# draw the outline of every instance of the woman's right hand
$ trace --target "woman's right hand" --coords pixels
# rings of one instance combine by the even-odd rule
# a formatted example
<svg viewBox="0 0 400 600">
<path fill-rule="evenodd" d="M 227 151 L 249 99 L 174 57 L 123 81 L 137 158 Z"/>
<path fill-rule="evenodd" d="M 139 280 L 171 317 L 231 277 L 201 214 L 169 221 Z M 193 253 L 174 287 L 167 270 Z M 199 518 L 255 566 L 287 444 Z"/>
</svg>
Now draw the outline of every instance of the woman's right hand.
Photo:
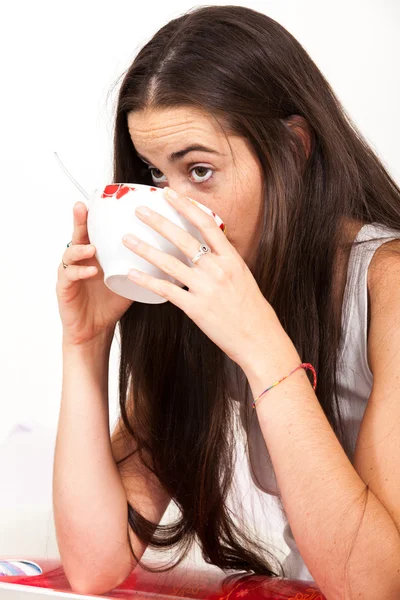
<svg viewBox="0 0 400 600">
<path fill-rule="evenodd" d="M 77 202 L 73 208 L 74 228 L 72 238 L 72 244 L 65 251 L 58 269 L 58 277 L 56 289 L 60 315 L 63 327 L 63 344 L 84 345 L 102 337 L 114 331 L 117 322 L 134 301 L 123 297 L 111 291 L 104 283 L 104 273 L 95 256 L 95 247 L 90 244 L 87 228 L 87 215 L 88 211 L 84 202 Z M 62 262 L 69 266 L 65 269 Z"/>
</svg>

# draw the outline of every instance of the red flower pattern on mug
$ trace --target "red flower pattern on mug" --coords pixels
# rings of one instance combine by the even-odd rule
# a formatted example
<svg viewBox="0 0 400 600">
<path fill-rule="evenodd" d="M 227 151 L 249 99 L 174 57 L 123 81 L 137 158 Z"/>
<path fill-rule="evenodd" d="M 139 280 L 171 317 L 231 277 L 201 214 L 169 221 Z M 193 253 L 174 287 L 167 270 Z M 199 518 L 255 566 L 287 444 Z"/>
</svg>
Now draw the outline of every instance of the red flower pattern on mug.
<svg viewBox="0 0 400 600">
<path fill-rule="evenodd" d="M 105 187 L 103 193 L 101 197 L 103 198 L 116 197 L 116 199 L 120 199 L 123 196 L 130 191 L 136 191 L 136 187 L 123 184 L 110 184 Z M 153 192 L 158 190 L 156 189 L 158 188 L 150 187 L 149 191 Z"/>
</svg>

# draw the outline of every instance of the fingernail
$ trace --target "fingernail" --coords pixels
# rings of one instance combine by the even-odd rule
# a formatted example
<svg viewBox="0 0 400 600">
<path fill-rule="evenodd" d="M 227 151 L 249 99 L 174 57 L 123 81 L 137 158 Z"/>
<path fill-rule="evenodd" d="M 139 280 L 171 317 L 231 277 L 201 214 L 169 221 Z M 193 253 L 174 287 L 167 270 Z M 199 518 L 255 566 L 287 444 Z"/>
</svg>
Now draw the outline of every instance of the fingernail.
<svg viewBox="0 0 400 600">
<path fill-rule="evenodd" d="M 128 234 L 123 237 L 123 241 L 131 245 L 135 245 L 138 244 L 139 240 L 135 236 L 131 234 Z"/>
<path fill-rule="evenodd" d="M 151 215 L 151 210 L 148 208 L 144 206 L 137 207 L 135 212 L 140 215 L 150 217 Z"/>
<path fill-rule="evenodd" d="M 168 187 L 165 188 L 168 196 L 173 199 L 177 199 L 178 198 L 178 194 L 175 191 Z"/>
</svg>

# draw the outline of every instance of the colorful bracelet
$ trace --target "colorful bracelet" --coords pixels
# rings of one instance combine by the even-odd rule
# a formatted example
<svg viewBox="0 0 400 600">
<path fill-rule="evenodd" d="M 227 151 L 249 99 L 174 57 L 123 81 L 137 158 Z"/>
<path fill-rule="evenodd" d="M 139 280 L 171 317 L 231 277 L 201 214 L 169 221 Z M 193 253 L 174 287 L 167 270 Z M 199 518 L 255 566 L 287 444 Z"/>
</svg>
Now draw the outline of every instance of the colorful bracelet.
<svg viewBox="0 0 400 600">
<path fill-rule="evenodd" d="M 252 407 L 255 408 L 256 406 L 257 401 L 269 390 L 277 385 L 297 370 L 301 368 L 310 369 L 312 370 L 313 374 L 313 390 L 317 389 L 316 388 L 317 379 L 315 370 L 313 366 L 309 363 L 302 363 L 297 367 L 290 372 L 290 373 L 274 383 L 260 394 L 252 403 Z"/>
</svg>

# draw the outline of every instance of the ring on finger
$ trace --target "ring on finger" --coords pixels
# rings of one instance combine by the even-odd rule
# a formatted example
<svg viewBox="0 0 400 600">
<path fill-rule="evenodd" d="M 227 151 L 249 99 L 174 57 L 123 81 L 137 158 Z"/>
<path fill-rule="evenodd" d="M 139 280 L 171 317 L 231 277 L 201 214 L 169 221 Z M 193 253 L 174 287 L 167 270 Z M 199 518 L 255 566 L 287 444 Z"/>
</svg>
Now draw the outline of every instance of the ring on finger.
<svg viewBox="0 0 400 600">
<path fill-rule="evenodd" d="M 66 269 L 68 265 L 69 264 L 67 264 L 62 261 L 63 268 Z M 72 244 L 72 240 L 67 244 L 67 248 L 71 246 Z"/>
</svg>

